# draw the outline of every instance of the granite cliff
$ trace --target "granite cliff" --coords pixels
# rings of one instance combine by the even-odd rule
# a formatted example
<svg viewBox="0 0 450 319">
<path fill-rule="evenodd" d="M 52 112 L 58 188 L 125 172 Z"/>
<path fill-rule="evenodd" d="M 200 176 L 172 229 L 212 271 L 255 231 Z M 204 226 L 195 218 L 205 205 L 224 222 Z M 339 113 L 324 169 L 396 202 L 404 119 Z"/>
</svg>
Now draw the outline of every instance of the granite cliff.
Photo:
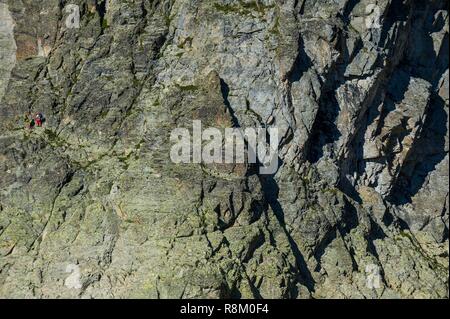
<svg viewBox="0 0 450 319">
<path fill-rule="evenodd" d="M 0 0 L 0 298 L 448 298 L 449 257 L 448 124 L 449 100 L 448 48 L 449 24 L 447 0 L 116 0 Z M 274 175 L 261 175 L 253 165 L 223 165 L 177 164 L 170 162 L 170 132 L 178 126 L 189 126 L 193 119 L 200 119 L 205 126 L 234 127 L 276 126 L 280 130 L 279 169 Z M 43 127 L 28 128 L 26 114 L 40 112 L 46 117 Z"/>
</svg>

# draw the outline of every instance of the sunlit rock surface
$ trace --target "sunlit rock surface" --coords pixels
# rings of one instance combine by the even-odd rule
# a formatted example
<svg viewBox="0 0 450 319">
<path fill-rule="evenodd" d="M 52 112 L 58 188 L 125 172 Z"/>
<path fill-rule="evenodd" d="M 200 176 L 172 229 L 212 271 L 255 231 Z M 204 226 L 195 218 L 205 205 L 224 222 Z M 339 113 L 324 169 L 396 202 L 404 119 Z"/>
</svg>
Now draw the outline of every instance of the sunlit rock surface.
<svg viewBox="0 0 450 319">
<path fill-rule="evenodd" d="M 110 1 L 80 0 L 69 2 L 80 6 L 80 28 L 73 27 L 67 1 L 0 0 L 0 298 L 448 298 L 448 104 L 448 5 L 446 0 L 360 0 L 233 0 Z M 170 161 L 170 131 L 179 126 L 190 127 L 193 119 L 200 119 L 205 126 L 243 128 L 268 125 L 280 129 L 280 167 L 275 175 L 260 175 L 254 166 L 208 167 L 198 164 L 177 165 Z M 28 129 L 26 113 L 42 112 L 46 119 L 43 128 Z"/>
</svg>

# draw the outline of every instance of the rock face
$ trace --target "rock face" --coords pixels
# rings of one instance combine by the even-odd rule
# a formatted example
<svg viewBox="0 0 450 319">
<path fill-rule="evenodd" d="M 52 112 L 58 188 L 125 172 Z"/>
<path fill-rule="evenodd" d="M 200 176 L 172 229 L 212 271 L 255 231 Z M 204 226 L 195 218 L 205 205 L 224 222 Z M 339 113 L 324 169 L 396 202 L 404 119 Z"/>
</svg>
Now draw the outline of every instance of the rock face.
<svg viewBox="0 0 450 319">
<path fill-rule="evenodd" d="M 6 4 L 0 2 L 0 97 L 3 97 L 6 87 L 8 83 L 12 68 L 14 67 L 15 61 L 16 46 L 15 45 L 13 30 L 14 26 L 13 24 L 13 20 Z"/>
<path fill-rule="evenodd" d="M 76 0 L 0 0 L 0 298 L 448 298 L 449 250 L 448 132 L 449 88 L 448 57 L 449 18 L 447 0 L 298 0 L 166 0 L 162 1 Z M 177 164 L 170 162 L 170 132 L 177 127 L 190 125 L 197 118 L 206 126 L 243 128 L 268 125 L 280 129 L 280 167 L 275 175 L 261 175 L 252 165 L 207 167 L 199 164 Z M 26 129 L 25 112 L 42 112 L 46 119 L 43 128 Z M 76 12 L 67 5 L 78 5 L 80 21 L 76 26 Z"/>
</svg>

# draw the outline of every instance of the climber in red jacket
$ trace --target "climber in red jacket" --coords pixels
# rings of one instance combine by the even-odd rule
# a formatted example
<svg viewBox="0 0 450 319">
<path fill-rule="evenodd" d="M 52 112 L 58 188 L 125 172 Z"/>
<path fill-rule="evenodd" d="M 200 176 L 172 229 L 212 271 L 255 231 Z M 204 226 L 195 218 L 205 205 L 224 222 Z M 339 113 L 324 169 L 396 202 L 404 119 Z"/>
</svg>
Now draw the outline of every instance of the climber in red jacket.
<svg viewBox="0 0 450 319">
<path fill-rule="evenodd" d="M 42 127 L 43 119 L 43 115 L 41 113 L 37 113 L 34 120 L 37 127 Z"/>
</svg>

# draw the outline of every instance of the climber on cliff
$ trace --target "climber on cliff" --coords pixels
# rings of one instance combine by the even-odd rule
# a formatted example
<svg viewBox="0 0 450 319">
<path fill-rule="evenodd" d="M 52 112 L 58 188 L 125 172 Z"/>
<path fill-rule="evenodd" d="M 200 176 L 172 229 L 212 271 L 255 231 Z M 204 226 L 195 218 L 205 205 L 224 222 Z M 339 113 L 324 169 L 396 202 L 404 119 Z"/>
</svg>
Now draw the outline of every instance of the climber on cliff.
<svg viewBox="0 0 450 319">
<path fill-rule="evenodd" d="M 34 121 L 37 127 L 42 127 L 43 121 L 44 121 L 44 117 L 43 117 L 42 113 L 37 113 L 35 116 Z"/>
<path fill-rule="evenodd" d="M 35 125 L 35 121 L 31 113 L 32 112 L 26 112 L 24 115 L 24 121 L 27 125 L 28 129 L 33 129 Z"/>
</svg>

